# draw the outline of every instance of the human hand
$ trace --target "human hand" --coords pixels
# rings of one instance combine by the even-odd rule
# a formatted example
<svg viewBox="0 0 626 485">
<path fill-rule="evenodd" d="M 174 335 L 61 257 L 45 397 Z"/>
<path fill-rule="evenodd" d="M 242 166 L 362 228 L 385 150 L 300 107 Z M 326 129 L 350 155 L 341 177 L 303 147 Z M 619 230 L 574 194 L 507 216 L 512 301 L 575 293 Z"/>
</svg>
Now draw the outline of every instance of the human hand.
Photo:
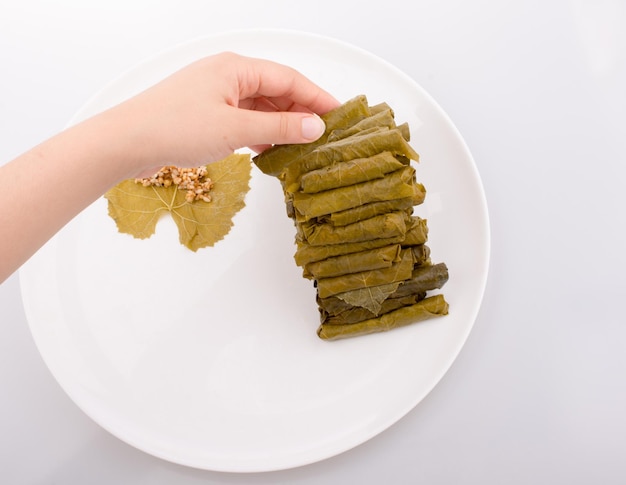
<svg viewBox="0 0 626 485">
<path fill-rule="evenodd" d="M 184 68 L 145 91 L 46 140 L 0 168 L 0 227 L 9 228 L 0 240 L 0 282 L 15 270 L 48 239 L 81 210 L 123 179 L 152 175 L 164 165 L 198 166 L 222 159 L 237 149 L 248 146 L 258 151 L 272 144 L 301 143 L 313 141 L 321 136 L 325 126 L 314 113 L 322 114 L 340 105 L 337 100 L 293 69 L 268 61 L 243 57 L 232 53 L 225 53 L 202 59 Z M 23 193 L 37 193 L 38 197 L 23 197 Z"/>
<path fill-rule="evenodd" d="M 314 142 L 324 132 L 324 125 L 316 114 L 322 114 L 340 105 L 336 99 L 292 68 L 269 61 L 245 57 L 230 52 L 200 59 L 112 110 L 113 115 L 120 117 L 125 136 L 130 137 L 134 164 L 131 170 L 134 176 L 150 174 L 163 165 L 196 166 L 221 159 L 239 148 L 249 147 L 258 152 L 274 144 Z"/>
</svg>

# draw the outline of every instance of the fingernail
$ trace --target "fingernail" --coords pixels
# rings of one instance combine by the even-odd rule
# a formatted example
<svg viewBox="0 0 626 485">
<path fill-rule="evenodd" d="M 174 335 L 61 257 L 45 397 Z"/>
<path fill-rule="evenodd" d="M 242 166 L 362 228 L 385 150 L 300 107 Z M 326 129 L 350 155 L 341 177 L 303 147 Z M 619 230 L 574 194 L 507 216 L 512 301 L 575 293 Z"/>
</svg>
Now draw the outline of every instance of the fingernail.
<svg viewBox="0 0 626 485">
<path fill-rule="evenodd" d="M 316 115 L 312 116 L 307 116 L 302 119 L 302 136 L 306 139 L 311 141 L 316 140 L 324 133 L 325 129 L 325 125 L 323 121 Z"/>
</svg>

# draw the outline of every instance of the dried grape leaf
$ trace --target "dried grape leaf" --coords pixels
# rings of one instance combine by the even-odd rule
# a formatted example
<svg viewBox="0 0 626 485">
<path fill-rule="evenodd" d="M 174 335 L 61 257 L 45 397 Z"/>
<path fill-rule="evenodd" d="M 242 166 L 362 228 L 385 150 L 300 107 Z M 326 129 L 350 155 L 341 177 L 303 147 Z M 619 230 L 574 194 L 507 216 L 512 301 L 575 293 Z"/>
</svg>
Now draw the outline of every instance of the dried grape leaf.
<svg viewBox="0 0 626 485">
<path fill-rule="evenodd" d="M 380 269 L 348 274 L 340 276 L 320 279 L 317 280 L 317 289 L 320 299 L 361 288 L 366 288 L 378 286 L 390 283 L 400 282 L 408 279 L 412 276 L 413 262 L 413 256 L 409 250 L 402 250 L 400 261 L 387 268 Z M 354 305 L 356 306 L 365 306 L 365 302 Z"/>
<path fill-rule="evenodd" d="M 322 323 L 318 329 L 318 336 L 323 339 L 333 340 L 337 339 L 369 334 L 377 332 L 387 331 L 396 328 L 432 318 L 448 314 L 449 306 L 443 295 L 436 295 L 426 298 L 413 305 L 405 306 L 398 309 L 375 318 L 356 323 L 350 324 L 335 325 Z"/>
<path fill-rule="evenodd" d="M 354 307 L 362 307 L 377 315 L 381 309 L 383 302 L 398 289 L 402 282 L 398 281 L 399 282 L 390 283 L 371 287 L 361 288 L 335 295 L 338 298 L 344 301 L 348 304 Z"/>
<path fill-rule="evenodd" d="M 315 170 L 303 174 L 300 181 L 302 193 L 315 193 L 335 188 L 349 186 L 358 183 L 376 179 L 383 178 L 386 174 L 402 168 L 406 166 L 389 152 L 384 152 L 367 158 L 356 159 L 340 163 L 334 164 Z"/>
<path fill-rule="evenodd" d="M 319 147 L 310 153 L 302 156 L 288 165 L 280 175 L 285 190 L 289 193 L 296 193 L 300 187 L 299 178 L 305 173 L 339 162 L 343 162 L 359 158 L 367 158 L 382 152 L 388 151 L 395 155 L 402 156 L 412 160 L 419 161 L 419 156 L 406 140 L 399 128 L 389 129 L 385 127 L 381 127 L 372 132 L 359 133 L 354 135 Z"/>
<path fill-rule="evenodd" d="M 359 95 L 348 101 L 339 107 L 323 115 L 322 119 L 325 123 L 326 129 L 324 134 L 315 142 L 304 144 L 276 145 L 264 151 L 255 157 L 254 161 L 260 170 L 264 173 L 269 175 L 278 176 L 285 168 L 290 163 L 294 160 L 309 153 L 318 147 L 325 144 L 330 134 L 335 130 L 339 130 L 346 129 L 364 118 L 371 115 L 365 95 Z"/>
<path fill-rule="evenodd" d="M 393 295 L 384 300 L 378 313 L 376 314 L 363 307 L 350 307 L 343 311 L 336 314 L 332 315 L 320 308 L 320 323 L 336 325 L 350 324 L 374 318 L 406 306 L 412 305 L 419 302 L 426 297 L 426 292 L 412 294 L 394 299 Z"/>
<path fill-rule="evenodd" d="M 304 268 L 303 273 L 305 277 L 318 279 L 328 277 L 340 276 L 340 275 L 389 267 L 394 263 L 399 261 L 401 248 L 400 244 L 395 244 L 380 248 L 352 253 L 335 257 L 312 263 Z"/>
<path fill-rule="evenodd" d="M 313 194 L 298 192 L 293 195 L 293 205 L 296 211 L 306 219 L 310 219 L 345 210 L 373 202 L 386 201 L 415 196 L 415 169 L 411 166 L 406 166 L 389 174 L 384 178 L 355 184 L 351 186 L 337 188 Z"/>
<path fill-rule="evenodd" d="M 179 241 L 193 251 L 214 245 L 228 234 L 233 224 L 232 219 L 245 205 L 245 196 L 249 190 L 249 182 L 251 174 L 250 156 L 246 154 L 233 154 L 223 160 L 207 165 L 208 176 L 213 180 L 214 185 L 210 193 L 211 201 L 207 202 L 200 200 L 189 202 L 185 199 L 186 191 L 180 190 L 174 185 L 167 187 L 146 187 L 131 180 L 125 180 L 108 191 L 104 196 L 108 201 L 108 213 L 115 221 L 119 231 L 141 239 L 148 238 L 154 234 L 158 220 L 165 213 L 170 213 L 179 231 Z"/>
<path fill-rule="evenodd" d="M 386 127 L 391 129 L 396 127 L 393 110 L 387 105 L 387 107 L 382 106 L 370 107 L 370 115 L 345 129 L 336 129 L 331 132 L 328 137 L 328 142 L 336 141 L 369 130 L 373 128 Z M 375 111 L 379 109 L 381 111 Z"/>
<path fill-rule="evenodd" d="M 329 224 L 302 224 L 298 229 L 298 239 L 301 239 L 311 245 L 318 246 L 346 243 L 360 242 L 380 238 L 389 238 L 404 235 L 406 234 L 407 222 L 410 222 L 410 216 L 401 211 L 396 211 L 384 214 L 343 226 L 333 226 Z"/>
<path fill-rule="evenodd" d="M 334 244 L 326 246 L 313 246 L 297 240 L 297 249 L 294 256 L 295 261 L 298 266 L 304 266 L 309 263 L 323 260 L 327 258 L 380 247 L 401 242 L 404 240 L 404 235 L 391 238 L 383 238 L 353 243 Z"/>
</svg>

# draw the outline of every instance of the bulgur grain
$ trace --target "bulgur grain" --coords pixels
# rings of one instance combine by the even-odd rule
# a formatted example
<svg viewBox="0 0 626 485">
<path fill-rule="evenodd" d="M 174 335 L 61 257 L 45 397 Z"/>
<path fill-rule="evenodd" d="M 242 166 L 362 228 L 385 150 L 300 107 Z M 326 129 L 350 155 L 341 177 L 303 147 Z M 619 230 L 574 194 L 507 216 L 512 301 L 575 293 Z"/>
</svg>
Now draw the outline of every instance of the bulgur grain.
<svg viewBox="0 0 626 485">
<path fill-rule="evenodd" d="M 185 200 L 190 203 L 199 200 L 210 203 L 211 199 L 209 193 L 215 183 L 207 176 L 207 170 L 206 166 L 194 168 L 182 168 L 174 166 L 165 166 L 151 177 L 135 179 L 135 183 L 139 183 L 146 187 L 152 186 L 157 187 L 169 187 L 174 184 L 180 189 L 186 191 Z"/>
</svg>

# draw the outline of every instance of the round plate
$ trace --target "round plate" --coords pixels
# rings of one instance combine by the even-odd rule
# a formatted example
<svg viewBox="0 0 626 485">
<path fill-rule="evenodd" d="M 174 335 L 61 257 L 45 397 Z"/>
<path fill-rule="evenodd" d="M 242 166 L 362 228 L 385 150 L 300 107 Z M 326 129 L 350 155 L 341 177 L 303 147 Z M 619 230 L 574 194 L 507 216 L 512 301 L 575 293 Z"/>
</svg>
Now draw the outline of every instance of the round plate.
<svg viewBox="0 0 626 485">
<path fill-rule="evenodd" d="M 27 317 L 35 342 L 52 374 L 74 402 L 99 425 L 131 445 L 166 460 L 202 469 L 245 472 L 278 470 L 315 462 L 342 452 L 368 440 L 398 421 L 428 394 L 452 364 L 466 340 L 478 312 L 486 282 L 489 253 L 488 213 L 479 175 L 467 147 L 448 117 L 427 93 L 404 73 L 369 53 L 329 38 L 288 31 L 240 31 L 204 38 L 170 50 L 136 67 L 98 93 L 72 120 L 72 124 L 127 98 L 195 59 L 225 50 L 274 60 L 295 67 L 343 101 L 364 93 L 372 105 L 386 100 L 395 110 L 397 121 L 410 123 L 413 147 L 422 155 L 416 174 L 428 191 L 426 202 L 415 213 L 428 219 L 433 262 L 447 262 L 451 277 L 443 291 L 450 304 L 450 315 L 385 333 L 332 342 L 317 338 L 318 314 L 313 287 L 293 261 L 295 228 L 286 213 L 279 181 L 253 168 L 251 189 L 230 233 L 217 246 L 193 253 L 180 245 L 171 219 L 161 220 L 152 239 L 140 240 L 118 233 L 103 199 L 96 201 L 62 230 L 22 268 L 20 278 Z"/>
</svg>

